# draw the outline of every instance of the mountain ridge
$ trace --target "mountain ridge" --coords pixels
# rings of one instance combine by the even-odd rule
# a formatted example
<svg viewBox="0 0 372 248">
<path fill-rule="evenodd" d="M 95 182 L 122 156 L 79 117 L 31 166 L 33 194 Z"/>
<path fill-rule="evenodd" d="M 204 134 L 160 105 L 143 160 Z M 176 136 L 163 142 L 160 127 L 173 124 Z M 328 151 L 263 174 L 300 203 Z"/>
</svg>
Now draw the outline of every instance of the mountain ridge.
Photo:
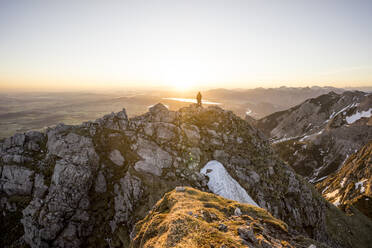
<svg viewBox="0 0 372 248">
<path fill-rule="evenodd" d="M 335 247 L 350 247 L 357 242 L 368 242 L 368 236 L 357 240 L 350 235 L 356 231 L 355 226 L 342 224 L 339 226 L 352 233 L 342 238 L 332 227 L 336 223 L 327 223 L 327 216 L 338 213 L 339 217 L 347 222 L 348 218 L 335 210 L 318 194 L 314 188 L 299 176 L 277 156 L 262 133 L 247 122 L 232 113 L 215 106 L 200 109 L 194 104 L 176 111 L 169 111 L 163 104 L 157 104 L 149 109 L 148 113 L 128 119 L 125 110 L 107 115 L 93 122 L 87 122 L 76 126 L 58 125 L 43 132 L 30 132 L 15 135 L 0 142 L 1 165 L 0 178 L 2 221 L 8 223 L 1 238 L 2 246 L 7 247 L 21 244 L 33 247 L 74 247 L 89 246 L 112 247 L 128 247 L 131 241 L 130 234 L 136 222 L 145 217 L 148 212 L 163 195 L 178 186 L 190 186 L 208 192 L 208 178 L 199 171 L 209 161 L 214 159 L 224 165 L 227 171 L 249 194 L 258 205 L 268 211 L 277 218 L 287 222 L 289 232 L 311 238 Z"/>
</svg>

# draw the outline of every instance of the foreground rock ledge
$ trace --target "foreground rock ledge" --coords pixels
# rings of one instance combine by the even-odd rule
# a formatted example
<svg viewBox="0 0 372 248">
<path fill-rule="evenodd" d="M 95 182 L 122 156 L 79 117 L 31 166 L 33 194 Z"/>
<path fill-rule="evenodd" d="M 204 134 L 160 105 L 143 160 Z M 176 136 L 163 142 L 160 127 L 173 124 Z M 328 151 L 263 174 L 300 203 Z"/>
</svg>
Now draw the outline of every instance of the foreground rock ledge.
<svg viewBox="0 0 372 248">
<path fill-rule="evenodd" d="M 327 247 L 313 240 L 295 236 L 288 233 L 288 226 L 283 222 L 275 218 L 265 210 L 249 204 L 244 204 L 221 197 L 214 194 L 204 192 L 188 187 L 177 187 L 176 189 L 166 194 L 154 207 L 147 216 L 136 225 L 132 235 L 132 248 L 142 247 L 147 248 L 154 248 L 181 247 L 185 248 L 192 247 L 208 248 L 213 247 L 286 247 Z M 237 215 L 236 214 L 238 208 L 241 214 Z"/>
</svg>

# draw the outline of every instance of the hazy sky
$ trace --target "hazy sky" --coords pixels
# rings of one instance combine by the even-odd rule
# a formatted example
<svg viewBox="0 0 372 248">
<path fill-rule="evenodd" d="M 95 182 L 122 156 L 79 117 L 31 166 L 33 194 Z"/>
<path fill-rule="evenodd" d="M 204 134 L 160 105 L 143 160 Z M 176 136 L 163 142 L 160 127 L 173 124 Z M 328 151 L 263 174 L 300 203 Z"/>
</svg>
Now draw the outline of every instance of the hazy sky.
<svg viewBox="0 0 372 248">
<path fill-rule="evenodd" d="M 92 89 L 108 87 L 146 87 L 165 86 L 178 89 L 193 87 L 206 88 L 220 87 L 231 88 L 274 87 L 282 85 L 295 86 L 318 85 L 349 86 L 372 86 L 372 0 L 356 1 L 327 0 L 311 1 L 292 0 L 254 1 L 245 0 L 237 1 L 230 0 L 222 1 L 213 0 L 123 1 L 11 1 L 0 0 L 0 89 Z"/>
</svg>

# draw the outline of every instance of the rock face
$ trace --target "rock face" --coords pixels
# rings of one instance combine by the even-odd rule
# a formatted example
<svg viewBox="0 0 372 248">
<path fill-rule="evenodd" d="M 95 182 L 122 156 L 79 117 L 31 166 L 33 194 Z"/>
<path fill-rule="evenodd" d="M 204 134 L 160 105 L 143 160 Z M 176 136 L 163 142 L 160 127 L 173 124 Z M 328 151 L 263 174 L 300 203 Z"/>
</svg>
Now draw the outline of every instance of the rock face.
<svg viewBox="0 0 372 248">
<path fill-rule="evenodd" d="M 32 132 L 17 135 L 0 141 L 1 214 L 1 224 L 0 247 L 10 247 L 23 242 L 32 247 L 130 247 L 130 234 L 136 222 L 145 217 L 147 213 L 163 195 L 178 186 L 190 186 L 208 192 L 208 178 L 199 172 L 209 160 L 216 160 L 224 165 L 227 172 L 252 198 L 261 208 L 265 209 L 275 217 L 288 223 L 288 232 L 328 243 L 334 247 L 348 247 L 347 243 L 337 239 L 339 232 L 328 229 L 327 216 L 329 212 L 327 203 L 317 192 L 278 157 L 260 131 L 232 113 L 217 107 L 200 108 L 195 105 L 171 112 L 161 104 L 157 104 L 143 115 L 128 119 L 125 110 L 107 115 L 93 122 L 87 122 L 77 126 L 69 126 L 61 124 L 49 129 L 44 133 Z"/>
<path fill-rule="evenodd" d="M 154 142 L 153 142 L 140 138 L 137 143 L 137 153 L 143 160 L 137 161 L 134 168 L 138 171 L 141 172 L 149 173 L 153 174 L 157 176 L 161 176 L 163 168 L 169 168 L 172 164 L 172 158 L 169 153 L 165 151 Z"/>
<path fill-rule="evenodd" d="M 347 211 L 350 206 L 356 207 L 360 211 L 370 218 L 372 219 L 372 141 L 371 141 L 357 152 L 349 157 L 345 162 L 339 171 L 330 175 L 328 178 L 316 185 L 317 189 L 322 193 L 324 197 L 335 205 Z"/>
<path fill-rule="evenodd" d="M 81 136 L 75 133 L 69 133 L 66 135 L 64 128 L 47 131 L 48 139 L 47 146 L 50 154 L 59 157 L 56 161 L 48 193 L 43 199 L 36 197 L 31 201 L 30 205 L 23 210 L 23 217 L 22 221 L 25 231 L 24 240 L 33 247 L 47 247 L 51 241 L 53 246 L 64 247 L 77 247 L 81 245 L 81 239 L 76 239 L 77 236 L 85 237 L 90 234 L 90 227 L 88 210 L 90 206 L 90 202 L 88 194 L 92 184 L 93 175 L 98 168 L 98 156 L 94 149 L 92 138 Z"/>
<path fill-rule="evenodd" d="M 31 194 L 33 184 L 31 180 L 31 176 L 33 176 L 34 172 L 26 168 L 21 167 L 17 166 L 4 166 L 2 169 L 1 177 L 0 182 L 0 189 L 8 195 L 27 195 Z"/>
<path fill-rule="evenodd" d="M 356 91 L 337 94 L 332 92 L 306 101 L 288 110 L 275 113 L 262 119 L 257 122 L 257 127 L 261 129 L 266 135 L 270 137 L 275 148 L 283 159 L 298 173 L 307 178 L 310 182 L 315 183 L 324 179 L 331 173 L 336 171 L 348 157 L 372 139 L 372 132 L 371 117 L 369 113 L 372 109 L 372 94 Z"/>
</svg>

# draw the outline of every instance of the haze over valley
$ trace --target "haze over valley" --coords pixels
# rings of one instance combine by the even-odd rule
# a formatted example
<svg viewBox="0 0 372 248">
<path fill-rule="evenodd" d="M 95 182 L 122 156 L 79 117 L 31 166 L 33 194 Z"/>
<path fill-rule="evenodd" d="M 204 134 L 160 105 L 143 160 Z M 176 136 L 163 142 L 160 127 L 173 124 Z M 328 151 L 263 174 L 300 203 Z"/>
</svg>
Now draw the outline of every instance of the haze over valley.
<svg viewBox="0 0 372 248">
<path fill-rule="evenodd" d="M 85 121 L 95 120 L 106 114 L 119 111 L 125 107 L 130 117 L 145 113 L 149 107 L 162 101 L 172 111 L 196 102 L 196 91 L 177 91 L 155 90 L 150 91 L 140 90 L 119 90 L 114 92 L 110 91 L 102 92 L 60 92 L 20 93 L 14 92 L 0 93 L 0 138 L 4 138 L 19 132 L 23 132 L 31 130 L 42 130 L 49 126 L 53 126 L 59 123 L 72 124 L 79 124 Z M 338 93 L 345 91 L 345 89 L 330 87 L 315 87 L 291 87 L 243 89 L 214 89 L 202 91 L 205 105 L 211 105 L 215 104 L 232 111 L 243 118 L 248 115 L 255 119 L 259 119 L 267 115 L 290 108 L 310 98 L 316 97 L 331 91 Z"/>
</svg>

